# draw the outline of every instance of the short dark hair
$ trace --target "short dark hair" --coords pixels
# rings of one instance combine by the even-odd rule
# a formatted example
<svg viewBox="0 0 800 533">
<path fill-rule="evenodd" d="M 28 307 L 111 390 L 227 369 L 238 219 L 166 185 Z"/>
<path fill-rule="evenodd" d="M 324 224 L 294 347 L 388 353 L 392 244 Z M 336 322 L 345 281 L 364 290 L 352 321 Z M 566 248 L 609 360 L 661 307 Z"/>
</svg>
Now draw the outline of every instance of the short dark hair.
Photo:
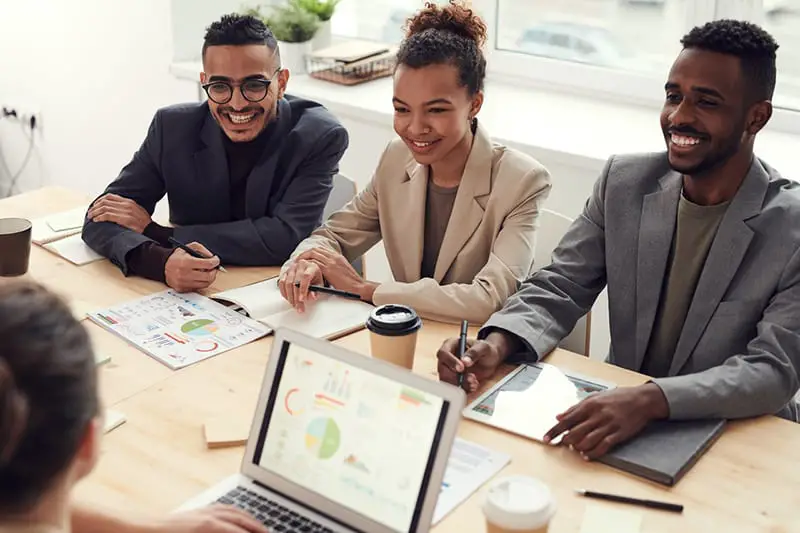
<svg viewBox="0 0 800 533">
<path fill-rule="evenodd" d="M 753 102 L 772 99 L 776 82 L 776 52 L 779 46 L 773 37 L 758 25 L 749 22 L 722 18 L 694 28 L 680 40 L 685 49 L 698 49 L 735 56 L 739 58 L 743 77 L 747 82 L 748 96 Z"/>
<path fill-rule="evenodd" d="M 253 15 L 232 13 L 222 16 L 220 20 L 213 23 L 207 27 L 202 50 L 203 58 L 208 47 L 213 46 L 262 44 L 277 52 L 278 46 L 277 41 L 272 32 L 263 21 Z"/>
<path fill-rule="evenodd" d="M 53 482 L 72 462 L 84 436 L 89 423 L 98 413 L 99 407 L 95 361 L 88 334 L 63 301 L 39 285 L 19 282 L 0 286 L 0 415 L 0 514 L 22 514 L 34 507 Z"/>
<path fill-rule="evenodd" d="M 486 25 L 473 11 L 451 0 L 449 5 L 441 7 L 432 2 L 427 2 L 425 7 L 408 20 L 405 39 L 400 46 L 397 56 L 397 65 L 402 64 L 412 68 L 419 68 L 436 64 L 450 64 L 458 68 L 460 84 L 466 87 L 471 96 L 483 89 L 486 72 L 486 60 L 481 49 L 486 39 Z"/>
</svg>

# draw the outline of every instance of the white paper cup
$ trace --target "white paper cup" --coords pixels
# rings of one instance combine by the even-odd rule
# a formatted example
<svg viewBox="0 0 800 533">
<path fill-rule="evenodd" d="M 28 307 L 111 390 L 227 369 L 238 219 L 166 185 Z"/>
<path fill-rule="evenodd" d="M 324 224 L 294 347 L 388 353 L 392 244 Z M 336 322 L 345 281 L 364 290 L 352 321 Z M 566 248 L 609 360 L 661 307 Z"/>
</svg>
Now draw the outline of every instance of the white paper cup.
<svg viewBox="0 0 800 533">
<path fill-rule="evenodd" d="M 387 304 L 373 310 L 365 326 L 370 332 L 371 356 L 411 370 L 413 366 L 417 337 L 417 333 L 423 323 L 415 311 L 407 306 L 392 304 Z"/>
<path fill-rule="evenodd" d="M 489 487 L 483 507 L 487 533 L 546 533 L 556 509 L 556 502 L 548 486 L 542 482 L 534 478 L 523 476 L 512 476 L 499 479 Z"/>
</svg>

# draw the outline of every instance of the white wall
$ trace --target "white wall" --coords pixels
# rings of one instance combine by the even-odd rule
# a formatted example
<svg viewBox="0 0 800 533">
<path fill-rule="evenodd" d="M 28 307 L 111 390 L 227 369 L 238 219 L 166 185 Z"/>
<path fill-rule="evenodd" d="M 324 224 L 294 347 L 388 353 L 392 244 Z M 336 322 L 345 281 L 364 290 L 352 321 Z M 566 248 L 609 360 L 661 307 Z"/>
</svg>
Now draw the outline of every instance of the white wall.
<svg viewBox="0 0 800 533">
<path fill-rule="evenodd" d="M 20 180 L 20 189 L 27 190 L 46 184 L 69 186 L 91 194 L 100 192 L 130 158 L 143 139 L 155 109 L 168 104 L 196 99 L 197 85 L 174 77 L 168 71 L 172 56 L 170 4 L 163 0 L 1 0 L 0 19 L 5 23 L 0 34 L 0 105 L 36 108 L 42 116 L 41 129 L 36 136 L 36 153 Z M 18 124 L 0 119 L 0 149 L 13 173 L 18 167 L 29 143 Z M 0 164 L 0 183 L 5 178 Z"/>
<path fill-rule="evenodd" d="M 223 14 L 241 11 L 243 7 L 267 4 L 272 0 L 253 1 L 239 0 L 171 0 L 171 24 L 174 46 L 173 54 L 175 61 L 194 61 L 200 59 L 203 39 L 206 27 Z"/>
</svg>

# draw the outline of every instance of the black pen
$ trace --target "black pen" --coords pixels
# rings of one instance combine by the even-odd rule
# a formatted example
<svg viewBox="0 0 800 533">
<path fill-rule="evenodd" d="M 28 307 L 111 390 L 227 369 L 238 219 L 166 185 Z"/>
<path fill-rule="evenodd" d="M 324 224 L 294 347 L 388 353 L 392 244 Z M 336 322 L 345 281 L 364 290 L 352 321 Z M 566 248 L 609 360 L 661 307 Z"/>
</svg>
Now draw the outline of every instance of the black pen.
<svg viewBox="0 0 800 533">
<path fill-rule="evenodd" d="M 309 285 L 308 290 L 311 292 L 316 292 L 328 294 L 346 298 L 350 299 L 361 300 L 361 296 L 359 294 L 327 287 L 315 285 Z M 295 282 L 295 287 L 300 287 L 300 282 Z"/>
<path fill-rule="evenodd" d="M 642 499 L 596 492 L 583 489 L 580 489 L 575 492 L 586 497 L 600 499 L 615 502 L 636 505 L 656 509 L 680 513 L 683 511 L 683 505 L 679 504 Z"/>
<path fill-rule="evenodd" d="M 467 335 L 468 326 L 469 324 L 467 320 L 462 320 L 460 334 L 459 338 L 458 355 L 459 359 L 462 360 L 466 351 Z M 463 382 L 464 372 L 458 374 L 458 386 L 461 387 L 463 386 Z"/>
<path fill-rule="evenodd" d="M 168 239 L 170 243 L 177 247 L 181 249 L 191 256 L 200 259 L 208 259 L 210 258 L 203 255 L 173 238 L 171 235 Z M 216 268 L 223 272 L 227 272 L 225 268 L 219 264 Z"/>
</svg>

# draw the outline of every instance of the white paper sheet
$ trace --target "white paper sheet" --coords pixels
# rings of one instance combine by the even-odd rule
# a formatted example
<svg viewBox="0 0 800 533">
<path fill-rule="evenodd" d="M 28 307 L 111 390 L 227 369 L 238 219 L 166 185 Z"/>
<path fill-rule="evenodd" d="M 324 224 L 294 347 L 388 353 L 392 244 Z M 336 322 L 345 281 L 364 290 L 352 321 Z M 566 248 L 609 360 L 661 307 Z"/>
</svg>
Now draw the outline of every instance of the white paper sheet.
<svg viewBox="0 0 800 533">
<path fill-rule="evenodd" d="M 178 369 L 246 344 L 265 336 L 269 331 L 265 326 L 197 293 L 180 294 L 173 290 L 168 290 L 89 313 L 89 319 L 119 336 L 172 369 Z"/>
<path fill-rule="evenodd" d="M 84 243 L 80 234 L 76 234 L 71 236 L 45 245 L 47 249 L 66 259 L 72 263 L 79 266 L 105 259 L 95 252 Z"/>
<path fill-rule="evenodd" d="M 53 231 L 58 232 L 75 229 L 82 228 L 85 219 L 86 207 L 83 207 L 55 214 L 46 218 L 46 223 Z"/>
<path fill-rule="evenodd" d="M 441 491 L 439 495 L 433 518 L 433 524 L 437 523 L 467 499 L 510 462 L 510 456 L 456 437 L 446 470 Z"/>
</svg>

